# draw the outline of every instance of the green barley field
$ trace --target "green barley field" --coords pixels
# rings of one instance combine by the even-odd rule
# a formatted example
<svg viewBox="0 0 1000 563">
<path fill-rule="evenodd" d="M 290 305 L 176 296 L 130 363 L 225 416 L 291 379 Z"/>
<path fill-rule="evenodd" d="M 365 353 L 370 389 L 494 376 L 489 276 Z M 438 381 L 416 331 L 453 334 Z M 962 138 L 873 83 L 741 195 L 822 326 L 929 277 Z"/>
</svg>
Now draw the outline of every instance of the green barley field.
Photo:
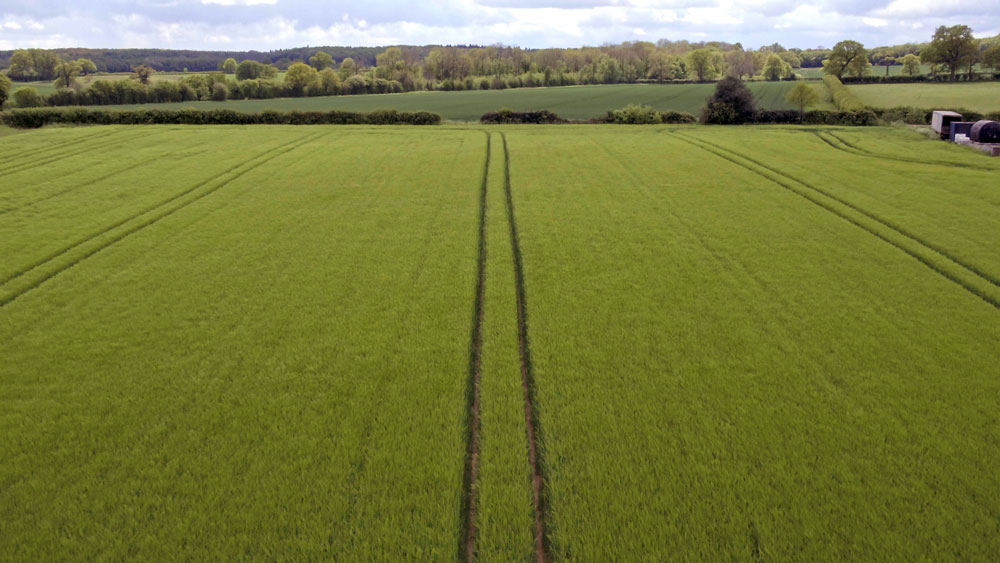
<svg viewBox="0 0 1000 563">
<path fill-rule="evenodd" d="M 962 108 L 985 113 L 1000 111 L 1000 82 L 973 82 L 971 83 L 928 83 L 849 85 L 850 90 L 866 105 L 877 107 L 909 106 L 930 109 L 943 109 Z"/>
<path fill-rule="evenodd" d="M 898 128 L 538 126 L 330 127 L 137 126 L 51 128 L 0 137 L 0 542 L 0 560 L 385 560 L 442 561 L 779 560 L 992 560 L 1000 550 L 1000 224 L 999 161 Z"/>
<path fill-rule="evenodd" d="M 222 108 L 253 113 L 267 110 L 290 111 L 325 111 L 338 110 L 366 112 L 379 109 L 392 108 L 401 111 L 429 111 L 441 114 L 446 120 L 463 121 L 477 121 L 485 113 L 503 108 L 525 111 L 548 109 L 567 119 L 585 120 L 606 115 L 608 111 L 632 104 L 647 104 L 661 111 L 681 111 L 697 115 L 714 91 L 714 83 L 698 84 L 629 84 L 463 91 L 438 91 L 385 94 L 251 100 L 240 100 L 109 106 L 114 109 L 137 109 L 148 108 L 179 109 L 187 107 L 198 109 L 213 109 Z M 767 109 L 791 109 L 784 98 L 793 84 L 788 82 L 757 82 L 747 84 L 757 98 L 758 105 Z"/>
</svg>

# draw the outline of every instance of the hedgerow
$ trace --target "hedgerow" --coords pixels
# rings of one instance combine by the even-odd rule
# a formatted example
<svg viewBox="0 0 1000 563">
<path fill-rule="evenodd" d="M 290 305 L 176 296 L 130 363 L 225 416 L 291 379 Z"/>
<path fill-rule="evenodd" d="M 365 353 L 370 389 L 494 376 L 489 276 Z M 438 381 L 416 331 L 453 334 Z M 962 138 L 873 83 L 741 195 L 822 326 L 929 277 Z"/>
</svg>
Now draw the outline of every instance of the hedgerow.
<svg viewBox="0 0 1000 563">
<path fill-rule="evenodd" d="M 295 111 L 287 112 L 267 111 L 259 113 L 246 113 L 223 109 L 202 111 L 190 109 L 174 110 L 145 109 L 137 110 L 91 110 L 80 108 L 41 108 L 37 109 L 16 109 L 0 114 L 0 122 L 8 126 L 18 128 L 36 128 L 51 124 L 122 125 L 145 124 L 224 125 L 282 124 L 297 125 L 347 124 L 370 125 L 435 125 L 440 123 L 442 118 L 439 114 L 428 112 L 400 112 L 396 110 L 378 110 L 366 113 L 341 111 L 319 112 L 307 112 Z"/>
<path fill-rule="evenodd" d="M 553 112 L 546 110 L 519 112 L 504 108 L 493 112 L 489 112 L 481 116 L 480 122 L 487 124 L 547 124 L 566 123 L 567 121 Z"/>
<path fill-rule="evenodd" d="M 830 92 L 833 102 L 840 111 L 860 111 L 865 109 L 865 104 L 850 91 L 836 76 L 830 75 L 826 75 L 823 79 L 825 84 Z"/>
</svg>

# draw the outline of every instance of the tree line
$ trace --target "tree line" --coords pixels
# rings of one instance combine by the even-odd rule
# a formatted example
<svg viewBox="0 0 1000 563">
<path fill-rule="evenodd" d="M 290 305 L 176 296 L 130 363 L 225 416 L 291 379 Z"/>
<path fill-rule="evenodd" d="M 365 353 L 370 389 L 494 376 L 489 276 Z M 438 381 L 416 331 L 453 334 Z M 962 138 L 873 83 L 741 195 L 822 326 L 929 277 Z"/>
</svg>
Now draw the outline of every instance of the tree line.
<svg viewBox="0 0 1000 563">
<path fill-rule="evenodd" d="M 14 102 L 19 108 L 46 105 L 95 105 L 337 95 L 407 92 L 417 90 L 484 90 L 527 87 L 650 82 L 713 81 L 725 77 L 766 80 L 795 80 L 796 70 L 818 61 L 825 74 L 841 79 L 871 77 L 875 65 L 902 64 L 904 74 L 915 76 L 922 73 L 922 65 L 931 64 L 931 72 L 954 80 L 963 74 L 972 79 L 977 65 L 1000 73 L 1000 38 L 977 40 L 968 25 L 940 26 L 926 45 L 868 50 L 859 42 L 845 39 L 826 51 L 787 50 L 778 43 L 750 51 L 738 43 L 673 41 L 635 42 L 583 48 L 526 50 L 515 47 L 431 47 L 423 57 L 418 50 L 393 46 L 375 54 L 373 64 L 316 50 L 306 60 L 291 63 L 279 78 L 279 67 L 251 59 L 228 58 L 217 63 L 217 71 L 188 75 L 176 80 L 151 80 L 156 69 L 147 65 L 133 66 L 131 79 L 97 80 L 85 86 L 77 79 L 98 69 L 91 59 L 62 60 L 54 51 L 32 49 L 12 52 L 8 78 L 52 80 L 58 91 L 45 98 L 29 87 L 16 90 Z"/>
</svg>

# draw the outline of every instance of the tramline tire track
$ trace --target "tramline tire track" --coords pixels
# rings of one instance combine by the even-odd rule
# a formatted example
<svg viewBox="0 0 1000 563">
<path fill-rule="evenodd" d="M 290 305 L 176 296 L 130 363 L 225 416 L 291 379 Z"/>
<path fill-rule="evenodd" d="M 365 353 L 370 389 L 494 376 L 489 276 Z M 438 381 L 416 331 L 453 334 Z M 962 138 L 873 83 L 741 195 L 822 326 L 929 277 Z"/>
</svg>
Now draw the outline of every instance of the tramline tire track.
<svg viewBox="0 0 1000 563">
<path fill-rule="evenodd" d="M 475 291 L 473 324 L 470 333 L 468 377 L 467 382 L 467 433 L 466 437 L 467 451 L 466 465 L 463 478 L 462 512 L 465 516 L 459 549 L 459 559 L 472 563 L 476 560 L 476 520 L 478 505 L 479 434 L 480 418 L 480 388 L 484 309 L 486 277 L 486 222 L 488 178 L 491 161 L 491 134 L 486 132 L 486 152 L 479 201 L 477 276 Z"/>
<path fill-rule="evenodd" d="M 56 154 L 50 154 L 37 160 L 5 170 L 0 170 L 0 175 L 12 175 L 50 164 L 59 160 L 78 156 L 124 142 L 131 142 L 148 137 L 156 133 L 156 131 L 143 131 L 138 134 L 123 139 L 116 137 L 110 139 L 105 138 L 102 142 Z"/>
<path fill-rule="evenodd" d="M 992 283 L 989 279 L 980 276 L 977 272 L 966 267 L 949 256 L 936 251 L 921 240 L 907 236 L 863 211 L 801 181 L 758 164 L 753 160 L 700 139 L 696 141 L 684 135 L 675 136 L 691 145 L 711 153 L 771 182 L 815 204 L 829 212 L 860 228 L 909 255 L 940 275 L 953 282 L 1000 311 L 1000 300 L 966 281 L 917 252 L 890 238 L 886 235 L 843 212 L 809 192 L 812 191 L 859 213 L 882 226 L 914 242 L 925 249 L 941 256 L 981 280 Z M 786 180 L 777 179 L 738 160 L 740 158 L 755 164 Z M 805 186 L 806 190 L 796 189 L 789 181 Z"/>
<path fill-rule="evenodd" d="M 531 472 L 531 478 L 533 499 L 536 554 L 536 563 L 549 563 L 552 559 L 550 542 L 548 537 L 547 498 L 543 477 L 544 461 L 538 447 L 542 435 L 540 424 L 536 417 L 538 411 L 535 392 L 534 376 L 531 358 L 527 324 L 527 310 L 523 263 L 515 217 L 510 176 L 510 155 L 505 133 L 501 132 L 504 156 L 504 184 L 508 222 L 512 249 L 516 299 L 520 366 L 522 381 L 529 464 Z"/>
<path fill-rule="evenodd" d="M 993 168 L 971 164 L 960 164 L 946 161 L 924 160 L 881 154 L 866 150 L 852 144 L 841 137 L 829 131 L 813 131 L 812 133 L 829 146 L 839 151 L 858 156 L 880 160 L 885 160 L 932 166 L 941 166 L 960 169 L 993 172 L 1000 172 L 1000 168 Z M 834 138 L 839 144 L 830 140 L 826 136 Z"/>
<path fill-rule="evenodd" d="M 748 156 L 738 152 L 730 150 L 710 142 L 698 139 L 702 142 L 746 160 L 777 175 L 802 185 L 831 199 L 879 223 L 901 235 L 937 253 L 1000 289 L 1000 278 L 954 256 L 946 249 L 934 243 L 927 241 L 905 228 L 890 220 L 886 219 L 828 191 L 817 187 Z"/>
<path fill-rule="evenodd" d="M 258 159 L 267 156 L 265 152 L 238 163 L 215 175 L 194 185 L 190 188 L 171 196 L 167 199 L 148 207 L 137 213 L 122 219 L 115 223 L 70 245 L 28 265 L 23 267 L 0 281 L 0 288 L 20 276 L 57 258 L 79 246 L 105 234 L 141 216 L 151 212 L 180 198 L 233 172 L 242 166 L 248 165 Z M 303 139 L 299 138 L 294 141 L 277 146 L 274 150 L 278 150 Z M 245 171 L 240 173 L 241 176 Z"/>
<path fill-rule="evenodd" d="M 14 207 L 6 209 L 0 209 L 0 215 L 17 211 L 49 200 L 84 187 L 86 187 L 105 180 L 133 169 L 134 167 L 146 164 L 186 151 L 190 148 L 188 147 L 179 150 L 163 154 L 159 154 L 149 158 L 139 161 L 130 163 L 105 175 L 99 177 L 82 183 L 73 185 L 69 187 L 33 200 L 28 201 Z"/>
<path fill-rule="evenodd" d="M 0 158 L 0 170 L 9 163 L 25 156 L 30 155 L 34 157 L 42 157 L 53 151 L 60 150 L 68 146 L 84 142 L 97 140 L 125 131 L 125 129 L 100 132 L 87 137 L 72 139 L 55 143 L 46 147 L 41 151 L 36 151 L 34 147 L 21 150 L 15 153 L 8 153 Z"/>
<path fill-rule="evenodd" d="M 0 309 L 23 295 L 92 256 L 137 232 L 181 210 L 228 185 L 239 178 L 272 160 L 330 133 L 321 132 L 296 139 L 279 146 L 264 154 L 249 159 L 158 204 L 102 230 L 26 268 L 23 268 L 0 282 L 0 289 L 12 281 L 52 261 L 85 244 L 109 233 L 119 227 L 150 213 L 154 212 L 183 197 L 233 172 L 242 166 L 247 166 L 216 186 L 179 205 L 138 223 L 66 264 L 44 275 L 25 287 L 0 299 Z"/>
<path fill-rule="evenodd" d="M 135 131 L 122 130 L 120 131 L 112 131 L 102 135 L 97 135 L 66 144 L 51 150 L 47 150 L 41 153 L 29 155 L 27 160 L 17 162 L 20 157 L 15 157 L 0 165 L 0 175 L 12 174 L 38 165 L 43 161 L 50 162 L 57 159 L 82 153 L 95 148 L 103 147 L 118 141 L 127 140 L 129 132 L 134 135 Z M 85 146 L 78 146 L 85 142 L 90 143 Z M 149 133 L 139 132 L 142 137 Z M 126 139 L 120 139 L 122 135 L 126 135 Z"/>
</svg>

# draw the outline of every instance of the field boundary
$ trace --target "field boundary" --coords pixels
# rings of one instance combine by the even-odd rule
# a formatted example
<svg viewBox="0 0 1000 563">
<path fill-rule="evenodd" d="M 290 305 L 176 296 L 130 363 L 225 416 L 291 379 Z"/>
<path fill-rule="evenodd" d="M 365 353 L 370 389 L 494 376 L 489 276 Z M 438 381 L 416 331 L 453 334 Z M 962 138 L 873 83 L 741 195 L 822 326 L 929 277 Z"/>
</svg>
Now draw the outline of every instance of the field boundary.
<svg viewBox="0 0 1000 563">
<path fill-rule="evenodd" d="M 535 529 L 536 559 L 537 563 L 546 563 L 552 560 L 548 535 L 549 528 L 547 515 L 548 507 L 545 487 L 543 455 L 537 446 L 541 440 L 541 428 L 536 416 L 538 412 L 527 324 L 527 309 L 523 265 L 523 257 L 520 247 L 515 217 L 510 176 L 510 161 L 509 150 L 505 133 L 501 132 L 504 155 L 504 184 L 507 212 L 513 256 L 520 364 L 521 370 L 528 451 L 528 460 L 531 472 Z"/>
<path fill-rule="evenodd" d="M 971 164 L 962 164 L 951 162 L 933 160 L 924 160 L 881 154 L 866 150 L 852 144 L 846 140 L 832 132 L 824 131 L 812 131 L 817 137 L 831 147 L 837 150 L 858 156 L 866 157 L 881 160 L 887 160 L 924 165 L 939 166 L 943 166 L 960 169 L 968 169 L 998 173 L 1000 173 L 1000 168 L 993 168 Z M 825 136 L 833 137 L 836 141 L 832 141 Z"/>
<path fill-rule="evenodd" d="M 34 270 L 43 266 L 85 244 L 110 233 L 116 229 L 147 214 L 152 213 L 185 196 L 229 174 L 233 176 L 188 200 L 163 212 L 146 219 L 103 242 L 67 263 L 39 276 L 36 280 L 0 298 L 0 307 L 6 306 L 24 294 L 106 248 L 215 192 L 251 171 L 276 158 L 329 133 L 321 132 L 298 138 L 240 163 L 221 173 L 134 215 L 119 221 L 111 226 L 24 268 L 0 281 L 0 289 L 16 279 Z M 244 169 L 234 173 L 235 170 L 244 166 Z"/>
<path fill-rule="evenodd" d="M 153 135 L 156 132 L 150 131 L 141 131 L 137 134 L 128 136 L 124 139 L 114 135 L 103 137 L 98 143 L 89 145 L 84 147 L 72 147 L 63 152 L 46 154 L 31 161 L 14 165 L 8 169 L 0 169 L 0 173 L 7 175 L 15 174 L 27 171 L 56 162 L 62 159 L 78 156 L 124 142 L 130 142 Z"/>
<path fill-rule="evenodd" d="M 996 283 L 948 255 L 937 250 L 920 239 L 912 236 L 895 228 L 871 213 L 798 179 L 764 165 L 748 157 L 701 139 L 696 140 L 681 134 L 674 135 L 691 145 L 711 153 L 772 182 L 798 195 L 871 234 L 902 251 L 944 277 L 957 284 L 995 308 L 1000 310 L 1000 297 L 995 295 L 997 287 Z M 852 217 L 850 211 L 859 214 L 870 221 L 901 236 L 903 241 L 885 233 L 857 217 Z M 976 279 L 989 285 L 985 288 L 966 279 L 970 273 Z M 958 273 L 949 263 L 958 266 L 962 269 Z M 846 211 L 837 208 L 837 204 L 850 210 Z M 795 187 L 796 183 L 806 188 L 805 190 Z M 916 244 L 917 248 L 911 248 L 910 240 Z M 934 254 L 944 259 L 935 259 Z"/>
<path fill-rule="evenodd" d="M 486 141 L 486 151 L 479 197 L 477 268 L 477 276 L 475 289 L 473 321 L 470 333 L 468 374 L 467 381 L 467 432 L 466 437 L 467 451 L 466 464 L 463 479 L 462 512 L 465 516 L 459 549 L 459 560 L 465 559 L 469 563 L 475 562 L 477 529 L 479 449 L 481 366 L 483 341 L 482 330 L 484 315 L 487 258 L 486 237 L 486 226 L 488 177 L 491 161 L 491 134 L 485 131 Z"/>
</svg>

